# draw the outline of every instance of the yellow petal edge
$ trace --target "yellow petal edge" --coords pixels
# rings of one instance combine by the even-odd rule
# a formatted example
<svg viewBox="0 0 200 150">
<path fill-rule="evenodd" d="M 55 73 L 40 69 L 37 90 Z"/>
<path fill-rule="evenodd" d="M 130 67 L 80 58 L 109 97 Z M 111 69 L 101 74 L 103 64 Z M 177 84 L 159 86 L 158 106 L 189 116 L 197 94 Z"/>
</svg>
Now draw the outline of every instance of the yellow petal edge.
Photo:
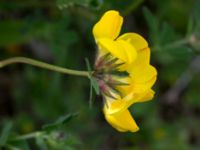
<svg viewBox="0 0 200 150">
<path fill-rule="evenodd" d="M 135 132 L 139 130 L 139 128 L 136 123 L 132 116 L 131 115 L 128 109 L 124 110 L 123 112 L 117 113 L 111 115 L 107 113 L 107 106 L 104 106 L 104 114 L 107 121 L 112 127 L 121 132 L 125 132 L 129 131 L 131 132 Z"/>
<path fill-rule="evenodd" d="M 113 39 L 113 40 L 119 35 L 123 21 L 123 19 L 119 14 L 119 12 L 114 10 L 109 10 L 111 11 L 107 11 L 102 17 L 99 22 L 97 22 L 93 28 L 93 34 L 96 40 L 100 39 L 101 38 L 106 38 Z"/>
</svg>

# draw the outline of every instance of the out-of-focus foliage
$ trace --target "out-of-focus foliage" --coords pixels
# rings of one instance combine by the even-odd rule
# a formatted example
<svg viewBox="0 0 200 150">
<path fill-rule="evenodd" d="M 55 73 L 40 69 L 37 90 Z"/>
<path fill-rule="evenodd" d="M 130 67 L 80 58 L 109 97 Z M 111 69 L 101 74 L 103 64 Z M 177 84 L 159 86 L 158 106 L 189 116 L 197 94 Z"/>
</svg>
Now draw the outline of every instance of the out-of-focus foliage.
<svg viewBox="0 0 200 150">
<path fill-rule="evenodd" d="M 6 149 L 9 148 L 7 149 L 19 150 L 17 149 L 29 150 L 30 145 L 28 143 L 29 138 L 30 140 L 34 141 L 36 147 L 43 150 L 49 149 L 61 150 L 59 149 L 69 150 L 73 149 L 77 146 L 76 145 L 80 144 L 79 139 L 78 139 L 65 131 L 64 129 L 68 122 L 72 118 L 78 114 L 68 114 L 68 115 L 61 117 L 54 123 L 48 124 L 43 126 L 42 130 L 21 136 L 14 134 L 11 132 L 13 125 L 11 122 L 6 122 L 4 125 L 0 139 L 0 146 Z"/>
<path fill-rule="evenodd" d="M 151 62 L 158 70 L 158 81 L 154 88 L 156 92 L 156 96 L 153 101 L 145 103 L 132 105 L 131 110 L 141 130 L 136 133 L 118 133 L 107 124 L 102 113 L 102 100 L 100 96 L 96 96 L 93 107 L 89 109 L 90 85 L 88 80 L 80 77 L 70 76 L 52 72 L 25 65 L 17 64 L 0 69 L 0 148 L 15 150 L 21 149 L 25 150 L 34 149 L 48 150 L 47 149 L 67 150 L 74 149 L 102 149 L 137 150 L 141 149 L 150 150 L 167 150 L 171 149 L 190 150 L 196 150 L 200 148 L 200 134 L 199 130 L 200 122 L 199 118 L 200 116 L 200 81 L 199 77 L 200 73 L 200 0 L 154 0 L 126 0 L 122 1 L 116 0 L 56 0 L 58 1 L 38 0 L 0 0 L 0 60 L 16 56 L 24 56 L 29 57 L 68 68 L 80 70 L 87 70 L 87 66 L 85 62 L 85 58 L 89 59 L 91 65 L 95 58 L 96 46 L 92 34 L 92 27 L 103 13 L 107 10 L 112 9 L 119 10 L 124 17 L 125 32 L 136 32 L 148 39 L 151 50 Z M 31 134 L 32 133 L 40 133 L 32 139 L 13 141 L 11 139 Z M 62 115 L 63 114 L 70 114 L 58 120 L 54 123 L 43 126 Z M 77 116 L 65 124 L 65 120 L 75 115 L 70 112 L 79 112 Z"/>
</svg>

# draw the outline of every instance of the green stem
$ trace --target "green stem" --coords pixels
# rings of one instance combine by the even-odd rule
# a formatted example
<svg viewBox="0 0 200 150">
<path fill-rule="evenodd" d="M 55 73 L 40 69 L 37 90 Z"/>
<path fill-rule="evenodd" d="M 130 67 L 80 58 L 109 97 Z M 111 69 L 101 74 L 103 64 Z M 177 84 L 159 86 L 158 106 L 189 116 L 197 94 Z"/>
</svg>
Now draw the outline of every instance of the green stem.
<svg viewBox="0 0 200 150">
<path fill-rule="evenodd" d="M 184 38 L 184 39 L 179 40 L 165 46 L 164 47 L 165 49 L 169 49 L 174 47 L 178 47 L 182 45 L 187 44 L 189 42 L 188 38 Z"/>
<path fill-rule="evenodd" d="M 11 141 L 18 141 L 25 140 L 38 137 L 39 136 L 43 134 L 43 132 L 39 131 L 37 132 L 35 132 L 23 135 L 15 137 L 16 138 L 11 139 Z"/>
<path fill-rule="evenodd" d="M 178 47 L 182 45 L 184 45 L 188 43 L 189 43 L 189 38 L 184 38 L 182 39 L 169 44 L 167 44 L 161 47 L 160 46 L 156 46 L 152 48 L 152 52 L 158 52 L 156 51 L 164 50 L 165 48 L 165 50 Z"/>
<path fill-rule="evenodd" d="M 14 58 L 10 58 L 5 60 L 0 61 L 0 68 L 4 67 L 11 64 L 18 63 L 22 63 L 31 65 L 46 69 L 53 71 L 54 71 L 66 74 L 74 75 L 79 76 L 83 76 L 88 77 L 90 76 L 88 71 L 80 71 L 68 69 L 61 67 L 53 65 L 39 61 L 32 59 L 24 57 L 12 57 Z"/>
</svg>

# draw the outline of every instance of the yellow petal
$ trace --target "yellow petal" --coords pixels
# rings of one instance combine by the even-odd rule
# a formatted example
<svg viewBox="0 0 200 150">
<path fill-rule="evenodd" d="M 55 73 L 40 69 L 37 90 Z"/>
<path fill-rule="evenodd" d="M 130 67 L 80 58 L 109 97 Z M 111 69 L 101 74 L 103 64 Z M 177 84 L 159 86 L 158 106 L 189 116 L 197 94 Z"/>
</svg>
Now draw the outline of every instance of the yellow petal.
<svg viewBox="0 0 200 150">
<path fill-rule="evenodd" d="M 143 97 L 136 102 L 145 102 L 151 100 L 154 96 L 155 92 L 151 89 L 149 90 L 148 90 L 144 96 L 145 97 Z"/>
<path fill-rule="evenodd" d="M 152 99 L 154 95 L 154 91 L 152 90 L 151 89 L 156 80 L 156 76 L 150 80 L 146 82 L 142 83 L 134 83 L 134 82 L 128 87 L 127 88 L 123 87 L 119 88 L 121 93 L 125 96 L 123 98 L 120 104 L 118 101 L 118 109 L 115 108 L 117 107 L 113 107 L 111 102 L 111 107 L 108 108 L 108 112 L 110 113 L 114 113 L 119 112 L 123 110 L 128 108 L 129 107 L 133 104 L 139 102 L 144 102 Z"/>
<path fill-rule="evenodd" d="M 136 50 L 137 52 L 137 57 L 135 61 L 131 64 L 127 64 L 121 67 L 123 68 L 120 69 L 125 70 L 131 70 L 131 68 L 142 68 L 145 66 L 143 65 L 148 65 L 150 62 L 150 49 L 148 48 L 148 44 L 146 40 L 141 36 L 139 34 L 133 33 L 126 33 L 124 34 L 118 38 L 130 43 Z"/>
<path fill-rule="evenodd" d="M 157 76 L 157 72 L 155 68 L 151 65 L 143 65 L 145 66 L 137 67 L 135 66 L 128 70 L 128 71 L 130 74 L 130 75 L 133 79 L 135 83 L 144 83 L 150 80 L 154 77 Z"/>
<path fill-rule="evenodd" d="M 137 66 L 138 67 L 145 64 L 146 65 L 150 63 L 150 48 L 146 47 L 148 48 L 140 49 L 142 50 L 137 50 L 137 55 L 138 53 L 137 58 L 134 62 L 133 65 L 135 68 Z"/>
<path fill-rule="evenodd" d="M 124 65 L 121 69 L 124 70 L 128 71 L 131 77 L 131 83 L 129 87 L 122 87 L 121 90 L 125 94 L 129 94 L 133 91 L 133 95 L 132 99 L 128 99 L 127 102 L 126 106 L 128 106 L 128 107 L 134 103 L 139 102 L 143 102 L 152 99 L 154 95 L 154 91 L 151 88 L 155 82 L 157 77 L 157 72 L 155 68 L 149 64 L 150 62 L 150 49 L 148 48 L 148 44 L 146 40 L 141 36 L 135 33 L 126 33 L 118 38 L 130 43 L 137 51 L 137 57 L 133 63 Z"/>
<path fill-rule="evenodd" d="M 130 106 L 128 102 L 128 101 L 132 99 L 133 95 L 133 92 L 131 92 L 129 93 L 123 97 L 120 96 L 116 94 L 114 96 L 114 93 L 112 94 L 115 98 L 116 99 L 106 96 L 105 97 L 107 109 L 107 114 L 111 114 L 109 115 L 121 112 L 128 108 Z M 123 93 L 124 95 L 123 90 L 120 91 L 122 95 Z"/>
<path fill-rule="evenodd" d="M 115 99 L 108 97 L 106 97 L 107 112 L 108 114 L 112 114 L 117 113 L 127 108 L 126 105 L 126 101 L 122 100 L 124 99 L 119 98 Z"/>
<path fill-rule="evenodd" d="M 131 46 L 134 46 L 135 47 L 137 51 L 144 49 L 148 47 L 148 43 L 147 42 L 143 37 L 136 33 L 126 33 L 124 34 L 117 39 L 121 39 L 127 41 L 133 45 Z"/>
<path fill-rule="evenodd" d="M 130 73 L 133 68 L 142 69 L 147 66 L 149 65 L 150 61 L 150 49 L 148 48 L 147 48 L 137 51 L 137 56 L 135 60 L 135 61 L 130 64 L 126 64 L 120 67 L 121 70 L 125 70 L 129 72 Z"/>
<path fill-rule="evenodd" d="M 132 90 L 133 94 L 131 99 L 126 100 L 126 106 L 128 107 L 135 103 L 140 102 L 144 102 L 148 100 L 151 100 L 152 99 L 154 95 L 154 91 L 152 90 L 151 89 L 156 80 L 156 77 L 153 77 L 152 79 L 145 83 L 140 83 L 142 84 L 137 83 L 136 82 L 132 88 Z"/>
<path fill-rule="evenodd" d="M 104 106 L 104 112 L 105 118 L 110 125 L 117 130 L 121 132 L 127 132 L 125 131 L 135 132 L 139 130 L 139 128 L 136 123 L 134 119 L 132 117 L 130 113 L 127 109 L 121 112 L 117 113 L 111 115 L 107 113 L 107 108 L 108 107 Z"/>
<path fill-rule="evenodd" d="M 131 83 L 129 80 L 129 85 L 127 86 L 120 86 L 116 88 L 121 92 L 121 93 L 123 97 L 117 97 L 117 99 L 113 100 L 112 98 L 108 97 L 106 97 L 106 101 L 108 106 L 107 111 L 110 115 L 111 114 L 117 113 L 126 109 L 129 107 L 133 104 L 139 102 L 143 102 L 152 99 L 154 95 L 154 91 L 152 90 L 151 89 L 156 80 L 156 78 L 158 77 L 154 76 L 152 78 L 145 82 L 141 82 L 134 81 L 134 79 L 133 78 Z"/>
<path fill-rule="evenodd" d="M 133 95 L 133 99 L 138 100 L 138 98 L 142 97 L 144 96 L 146 91 L 151 89 L 157 78 L 157 75 L 155 70 L 151 67 L 147 67 L 144 69 L 142 69 L 138 71 L 136 71 L 130 74 L 129 82 L 127 83 L 130 85 L 124 86 L 118 86 L 117 88 L 121 93 L 123 96 L 123 98 L 131 94 L 129 93 L 134 93 Z"/>
<path fill-rule="evenodd" d="M 104 38 L 102 38 L 98 40 L 98 43 L 103 50 L 111 53 L 114 57 L 118 58 L 124 62 L 128 63 L 129 64 L 133 62 L 136 58 L 137 57 L 137 53 L 135 49 L 132 45 L 127 42 L 122 40 L 118 40 L 114 41 L 110 39 Z"/>
<path fill-rule="evenodd" d="M 113 40 L 119 35 L 123 21 L 123 18 L 120 16 L 118 11 L 110 10 L 111 11 L 107 11 L 102 17 L 99 22 L 96 23 L 93 29 L 93 34 L 96 40 L 100 38 L 109 38 Z"/>
<path fill-rule="evenodd" d="M 146 40 L 141 36 L 139 34 L 133 33 L 127 33 L 125 34 L 124 34 L 117 39 L 120 39 L 125 40 L 125 41 L 130 43 L 137 51 L 137 57 L 135 61 L 131 64 L 127 64 L 126 66 L 123 66 L 132 76 L 135 82 L 140 82 L 138 83 L 145 82 L 151 79 L 152 77 L 157 75 L 157 71 L 156 70 L 153 66 L 149 65 L 150 61 L 150 49 L 148 48 L 148 44 Z"/>
<path fill-rule="evenodd" d="M 148 81 L 141 83 L 134 82 L 132 90 L 136 93 L 143 93 L 144 91 L 144 94 L 147 90 L 151 89 L 151 88 L 154 84 L 157 78 L 157 76 L 152 77 L 149 81 Z"/>
</svg>

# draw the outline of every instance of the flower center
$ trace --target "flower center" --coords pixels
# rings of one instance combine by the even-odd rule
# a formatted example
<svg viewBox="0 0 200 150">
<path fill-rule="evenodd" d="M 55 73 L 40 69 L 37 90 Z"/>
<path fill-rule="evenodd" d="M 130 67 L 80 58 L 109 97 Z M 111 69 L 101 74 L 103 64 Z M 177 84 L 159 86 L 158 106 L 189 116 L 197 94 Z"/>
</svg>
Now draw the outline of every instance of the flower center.
<svg viewBox="0 0 200 150">
<path fill-rule="evenodd" d="M 119 69 L 123 64 L 124 66 L 124 62 L 122 62 L 117 58 L 113 57 L 110 53 L 105 54 L 105 55 L 98 57 L 97 58 L 95 62 L 94 71 L 93 75 L 96 79 L 99 85 L 101 93 L 103 96 L 107 96 L 113 99 L 116 99 L 116 97 L 122 97 L 122 93 L 119 91 L 117 87 L 122 86 L 126 86 L 130 84 L 121 81 L 123 81 L 123 78 L 125 78 L 129 77 L 129 74 L 125 71 L 120 71 Z"/>
</svg>

